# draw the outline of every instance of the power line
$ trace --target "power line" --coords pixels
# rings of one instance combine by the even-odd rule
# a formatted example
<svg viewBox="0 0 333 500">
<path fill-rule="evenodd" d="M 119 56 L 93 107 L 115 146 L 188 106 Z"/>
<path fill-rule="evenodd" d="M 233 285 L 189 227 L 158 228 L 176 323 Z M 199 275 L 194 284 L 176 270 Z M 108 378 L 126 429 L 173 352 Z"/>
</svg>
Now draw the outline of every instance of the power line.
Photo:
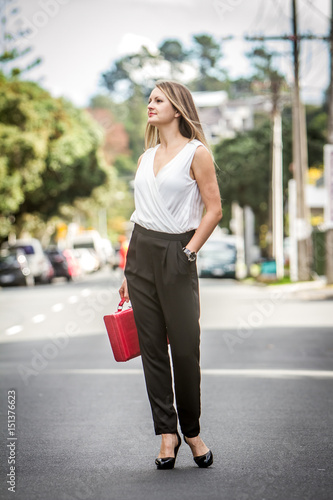
<svg viewBox="0 0 333 500">
<path fill-rule="evenodd" d="M 265 0 L 260 0 L 260 3 L 258 4 L 257 11 L 255 17 L 252 21 L 249 27 L 251 30 L 254 24 L 257 28 L 257 29 L 264 17 L 265 11 L 265 6 L 267 2 L 265 4 Z"/>
<path fill-rule="evenodd" d="M 330 17 L 328 16 L 315 6 L 311 0 L 301 0 L 305 3 L 313 10 L 318 13 L 321 17 L 325 19 L 326 21 L 330 19 Z"/>
<path fill-rule="evenodd" d="M 289 21 L 287 22 L 291 22 L 291 17 L 287 14 L 284 11 L 281 5 L 279 0 L 272 0 L 272 2 L 275 8 L 279 10 L 279 12 Z"/>
</svg>

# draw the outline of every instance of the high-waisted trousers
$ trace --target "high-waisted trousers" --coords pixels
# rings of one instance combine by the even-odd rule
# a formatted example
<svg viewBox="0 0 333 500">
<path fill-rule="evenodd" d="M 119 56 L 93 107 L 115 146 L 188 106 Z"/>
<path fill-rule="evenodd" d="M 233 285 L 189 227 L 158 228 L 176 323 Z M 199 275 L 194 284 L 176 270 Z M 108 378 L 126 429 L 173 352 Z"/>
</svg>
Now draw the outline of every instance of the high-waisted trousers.
<svg viewBox="0 0 333 500">
<path fill-rule="evenodd" d="M 130 299 L 138 332 L 143 368 L 156 434 L 175 433 L 177 429 L 177 414 L 182 433 L 188 437 L 196 437 L 200 431 L 199 421 L 201 408 L 200 399 L 200 334 L 199 317 L 200 313 L 198 281 L 196 262 L 189 262 L 182 249 L 192 238 L 194 231 L 181 234 L 171 234 L 154 231 L 135 225 L 129 246 L 125 271 Z M 168 338 L 170 344 L 177 412 L 175 409 L 171 367 L 168 346 Z"/>
</svg>

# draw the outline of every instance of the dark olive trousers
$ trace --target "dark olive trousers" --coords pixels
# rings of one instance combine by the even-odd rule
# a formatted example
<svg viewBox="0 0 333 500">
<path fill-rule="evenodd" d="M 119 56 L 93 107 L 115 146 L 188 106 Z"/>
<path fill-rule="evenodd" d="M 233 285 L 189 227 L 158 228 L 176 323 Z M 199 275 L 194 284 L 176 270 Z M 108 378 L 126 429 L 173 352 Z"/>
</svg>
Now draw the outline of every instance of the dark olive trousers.
<svg viewBox="0 0 333 500">
<path fill-rule="evenodd" d="M 147 391 L 150 402 L 156 434 L 175 433 L 177 429 L 177 412 L 182 433 L 188 437 L 196 437 L 200 431 L 199 421 L 200 415 L 200 356 L 199 295 L 196 262 L 190 263 L 182 250 L 193 236 L 194 231 L 182 234 L 171 234 L 152 231 L 135 225 L 129 245 L 125 274 L 137 328 Z M 171 350 L 177 411 L 174 406 L 174 397 L 170 361 L 167 338 L 169 338 Z"/>
</svg>

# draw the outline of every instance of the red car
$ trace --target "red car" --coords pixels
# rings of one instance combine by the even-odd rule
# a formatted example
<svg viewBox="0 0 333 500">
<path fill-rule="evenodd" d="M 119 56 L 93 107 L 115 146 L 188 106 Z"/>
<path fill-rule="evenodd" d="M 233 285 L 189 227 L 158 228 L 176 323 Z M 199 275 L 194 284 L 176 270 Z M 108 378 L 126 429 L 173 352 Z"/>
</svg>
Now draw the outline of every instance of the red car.
<svg viewBox="0 0 333 500">
<path fill-rule="evenodd" d="M 69 249 L 66 249 L 62 251 L 55 247 L 51 247 L 45 251 L 54 269 L 55 277 L 65 277 L 69 281 L 81 274 L 81 269 L 78 261 L 75 257 L 73 251 Z"/>
</svg>

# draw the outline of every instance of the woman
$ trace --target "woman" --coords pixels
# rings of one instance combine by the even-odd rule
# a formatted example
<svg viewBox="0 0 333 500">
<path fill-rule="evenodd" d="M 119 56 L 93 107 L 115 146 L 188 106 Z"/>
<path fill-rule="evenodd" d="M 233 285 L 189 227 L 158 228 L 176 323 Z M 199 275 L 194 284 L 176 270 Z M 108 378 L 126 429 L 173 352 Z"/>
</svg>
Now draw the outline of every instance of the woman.
<svg viewBox="0 0 333 500">
<path fill-rule="evenodd" d="M 177 428 L 177 415 L 186 444 L 190 446 L 194 460 L 199 467 L 209 467 L 213 462 L 213 455 L 200 437 L 200 383 L 199 344 L 200 340 L 198 280 L 195 260 L 197 253 L 215 228 L 222 216 L 220 195 L 212 156 L 208 148 L 191 94 L 185 86 L 174 82 L 162 81 L 157 83 L 150 96 L 148 106 L 148 121 L 146 129 L 146 152 L 139 158 L 135 184 L 135 211 L 130 219 L 135 223 L 128 251 L 124 280 L 119 291 L 121 297 L 131 301 L 138 331 L 144 375 L 156 433 L 162 435 L 160 452 L 155 462 L 158 469 L 173 469 L 181 440 Z M 174 397 L 168 347 L 168 339 L 171 349 L 177 412 L 174 407 Z"/>
</svg>

